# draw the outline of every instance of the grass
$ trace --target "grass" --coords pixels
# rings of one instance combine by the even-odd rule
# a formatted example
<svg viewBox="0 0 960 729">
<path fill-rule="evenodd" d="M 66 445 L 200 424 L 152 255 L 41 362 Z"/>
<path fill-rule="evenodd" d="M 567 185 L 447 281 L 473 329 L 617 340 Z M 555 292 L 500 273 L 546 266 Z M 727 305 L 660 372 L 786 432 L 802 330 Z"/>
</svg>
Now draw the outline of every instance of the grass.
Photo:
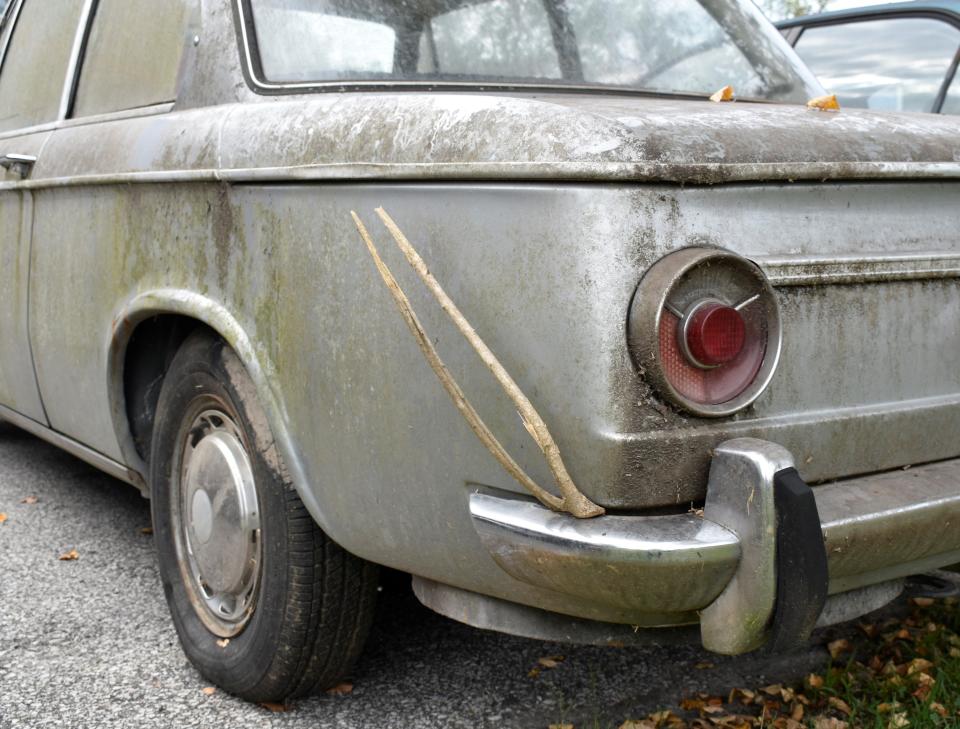
<svg viewBox="0 0 960 729">
<path fill-rule="evenodd" d="M 725 696 L 695 695 L 684 698 L 680 705 L 650 715 L 609 725 L 610 729 L 705 729 L 724 726 L 733 729 L 883 729 L 960 727 L 960 613 L 956 599 L 937 601 L 917 598 L 900 615 L 871 622 L 860 622 L 853 637 L 847 627 L 845 636 L 827 643 L 831 658 L 819 673 L 809 674 L 802 682 L 758 687 L 729 687 Z M 573 729 L 608 729 L 596 721 Z M 568 728 L 571 724 L 560 723 L 550 726 Z"/>
</svg>

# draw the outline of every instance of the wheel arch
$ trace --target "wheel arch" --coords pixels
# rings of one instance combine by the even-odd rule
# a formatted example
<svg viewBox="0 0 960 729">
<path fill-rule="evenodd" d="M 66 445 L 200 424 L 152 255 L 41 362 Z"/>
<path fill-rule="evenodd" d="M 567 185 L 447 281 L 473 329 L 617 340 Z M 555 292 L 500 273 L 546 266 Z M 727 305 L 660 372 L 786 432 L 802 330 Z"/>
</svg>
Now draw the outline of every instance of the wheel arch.
<svg viewBox="0 0 960 729">
<path fill-rule="evenodd" d="M 160 382 L 165 374 L 170 359 L 188 335 L 198 327 L 205 327 L 224 340 L 237 355 L 253 383 L 260 403 L 265 413 L 279 452 L 291 479 L 304 504 L 320 526 L 327 530 L 321 507 L 309 484 L 299 452 L 287 428 L 282 404 L 271 385 L 269 373 L 272 367 L 266 356 L 258 352 L 247 332 L 229 310 L 220 303 L 201 294 L 183 289 L 157 289 L 139 294 L 123 306 L 114 318 L 108 352 L 107 390 L 111 417 L 116 437 L 125 463 L 140 474 L 148 473 L 147 456 L 142 447 L 142 433 L 138 436 L 136 423 L 127 407 L 130 388 L 149 386 L 150 372 L 144 375 L 136 370 L 144 363 L 132 360 L 137 348 L 137 333 L 144 334 L 144 327 L 158 326 L 167 341 L 146 343 L 145 352 L 162 353 L 166 360 L 161 367 Z M 139 378 L 138 384 L 130 378 Z"/>
</svg>

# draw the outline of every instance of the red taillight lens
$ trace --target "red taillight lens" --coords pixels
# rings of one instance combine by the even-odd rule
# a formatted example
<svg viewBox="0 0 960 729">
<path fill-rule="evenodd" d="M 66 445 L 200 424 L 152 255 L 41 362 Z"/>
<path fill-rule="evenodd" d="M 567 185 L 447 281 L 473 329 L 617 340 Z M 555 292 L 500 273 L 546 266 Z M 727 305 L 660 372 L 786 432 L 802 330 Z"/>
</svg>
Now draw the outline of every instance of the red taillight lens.
<svg viewBox="0 0 960 729">
<path fill-rule="evenodd" d="M 694 364 L 700 364 L 707 367 L 714 367 L 733 361 L 743 349 L 746 338 L 746 327 L 744 319 L 738 311 L 732 307 L 717 303 L 706 303 L 696 309 L 686 326 L 685 336 L 687 349 L 694 359 Z"/>
<path fill-rule="evenodd" d="M 711 304 L 702 305 L 703 309 L 716 306 L 713 315 L 705 313 L 699 326 L 696 322 L 699 311 L 694 311 L 686 327 L 687 347 L 683 347 L 684 328 L 680 319 L 668 311 L 662 313 L 660 325 L 660 354 L 664 375 L 677 392 L 694 403 L 716 405 L 730 401 L 745 391 L 755 380 L 766 354 L 767 332 L 761 304 L 751 304 L 739 311 L 727 306 Z"/>
</svg>

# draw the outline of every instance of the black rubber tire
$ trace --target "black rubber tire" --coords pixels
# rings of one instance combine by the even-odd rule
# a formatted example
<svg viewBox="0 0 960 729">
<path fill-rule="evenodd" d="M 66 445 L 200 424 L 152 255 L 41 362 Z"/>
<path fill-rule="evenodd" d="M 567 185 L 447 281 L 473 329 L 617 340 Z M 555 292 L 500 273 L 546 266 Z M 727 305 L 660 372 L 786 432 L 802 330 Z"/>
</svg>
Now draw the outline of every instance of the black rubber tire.
<svg viewBox="0 0 960 729">
<path fill-rule="evenodd" d="M 183 650 L 204 677 L 226 691 L 252 702 L 279 702 L 328 688 L 342 680 L 359 654 L 370 627 L 376 596 L 377 567 L 346 552 L 326 536 L 308 513 L 287 476 L 253 386 L 237 355 L 219 338 L 204 330 L 188 337 L 174 358 L 162 386 L 152 440 L 150 475 L 152 518 L 162 583 Z M 179 487 L 182 445 L 196 408 L 204 398 L 223 407 L 241 428 L 253 468 L 260 509 L 262 554 L 259 593 L 251 616 L 242 631 L 223 646 L 205 626 L 192 606 L 178 560 L 171 523 L 170 497 Z"/>
</svg>

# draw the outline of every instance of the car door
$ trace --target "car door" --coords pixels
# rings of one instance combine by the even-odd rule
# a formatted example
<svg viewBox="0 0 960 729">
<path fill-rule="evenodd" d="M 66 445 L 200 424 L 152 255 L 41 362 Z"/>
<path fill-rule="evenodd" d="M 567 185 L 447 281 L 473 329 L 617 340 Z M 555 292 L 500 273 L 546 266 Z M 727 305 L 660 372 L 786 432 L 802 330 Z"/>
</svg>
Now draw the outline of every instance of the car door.
<svg viewBox="0 0 960 729">
<path fill-rule="evenodd" d="M 960 26 L 952 20 L 953 16 L 924 13 L 874 15 L 808 25 L 802 29 L 793 26 L 785 31 L 797 53 L 816 75 L 827 90 L 836 93 L 842 107 L 888 111 L 940 112 L 950 83 L 955 73 L 960 52 Z"/>
<path fill-rule="evenodd" d="M 60 113 L 64 87 L 79 20 L 84 5 L 83 0 L 59 0 L 56 4 L 37 0 L 13 0 L 6 14 L 0 38 L 0 160 L 3 164 L 0 179 L 0 405 L 44 424 L 46 419 L 35 376 L 29 336 L 28 292 L 34 201 L 28 182 L 43 176 L 42 150 Z"/>
<path fill-rule="evenodd" d="M 108 389 L 108 348 L 119 306 L 163 273 L 148 260 L 168 237 L 176 236 L 189 204 L 172 199 L 182 192 L 175 179 L 183 164 L 170 139 L 191 150 L 197 132 L 201 147 L 213 155 L 216 149 L 195 123 L 172 113 L 184 49 L 201 42 L 196 28 L 199 0 L 98 0 L 90 14 L 84 53 L 78 58 L 76 80 L 61 123 L 46 146 L 47 170 L 63 182 L 35 191 L 30 300 L 31 336 L 38 380 L 51 428 L 112 459 L 123 460 L 114 426 Z M 162 184 L 148 184 L 144 177 L 159 171 L 170 173 Z M 215 165 L 214 157 L 206 157 L 196 162 L 207 169 Z"/>
</svg>

